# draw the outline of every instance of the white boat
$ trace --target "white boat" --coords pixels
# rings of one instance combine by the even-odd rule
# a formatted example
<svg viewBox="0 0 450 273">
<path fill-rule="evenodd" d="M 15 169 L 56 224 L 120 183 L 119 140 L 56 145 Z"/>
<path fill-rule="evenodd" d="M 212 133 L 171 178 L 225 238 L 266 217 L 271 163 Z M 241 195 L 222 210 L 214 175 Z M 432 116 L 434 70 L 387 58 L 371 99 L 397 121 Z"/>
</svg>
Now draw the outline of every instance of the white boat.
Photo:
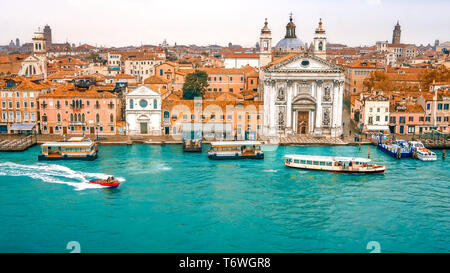
<svg viewBox="0 0 450 273">
<path fill-rule="evenodd" d="M 97 157 L 97 153 L 98 149 L 96 143 L 85 137 L 71 137 L 68 141 L 60 142 L 48 142 L 41 145 L 42 152 L 38 156 L 38 160 L 73 160 L 71 159 L 80 160 L 95 160 Z"/>
<path fill-rule="evenodd" d="M 365 158 L 351 157 L 323 156 L 307 155 L 286 155 L 284 164 L 288 167 L 302 169 L 324 171 L 334 172 L 353 173 L 381 173 L 385 171 L 386 167 L 372 163 L 370 159 Z"/>
<path fill-rule="evenodd" d="M 412 146 L 415 158 L 416 158 L 422 161 L 436 161 L 437 159 L 437 155 L 433 152 L 425 147 L 420 141 L 410 141 L 411 146 Z"/>
</svg>

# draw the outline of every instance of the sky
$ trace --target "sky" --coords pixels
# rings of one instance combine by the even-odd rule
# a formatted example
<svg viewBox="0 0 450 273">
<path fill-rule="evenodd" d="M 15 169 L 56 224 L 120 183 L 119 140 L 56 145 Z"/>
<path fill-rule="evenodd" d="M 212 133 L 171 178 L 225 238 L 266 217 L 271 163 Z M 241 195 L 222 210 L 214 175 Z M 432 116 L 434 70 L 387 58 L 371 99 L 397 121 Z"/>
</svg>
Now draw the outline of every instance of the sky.
<svg viewBox="0 0 450 273">
<path fill-rule="evenodd" d="M 273 46 L 285 36 L 285 25 L 289 22 L 289 15 L 292 11 L 298 39 L 309 44 L 312 40 L 314 31 L 321 17 L 327 34 L 328 42 L 345 44 L 349 46 L 374 45 L 376 41 L 387 40 L 391 42 L 394 25 L 399 21 L 402 29 L 402 43 L 426 44 L 431 43 L 438 39 L 442 42 L 450 40 L 450 7 L 449 0 L 281 0 L 129 0 L 26 0 L 20 1 L 0 0 L 0 6 L 3 11 L 0 17 L 0 45 L 5 45 L 19 37 L 21 43 L 30 42 L 34 32 L 48 24 L 52 30 L 53 42 L 60 43 L 68 41 L 77 45 L 85 43 L 96 46 L 116 47 L 132 45 L 158 45 L 166 38 L 169 44 L 187 45 L 191 44 L 202 45 L 217 44 L 226 47 L 229 42 L 251 48 L 257 42 L 266 17 L 272 33 Z"/>
</svg>

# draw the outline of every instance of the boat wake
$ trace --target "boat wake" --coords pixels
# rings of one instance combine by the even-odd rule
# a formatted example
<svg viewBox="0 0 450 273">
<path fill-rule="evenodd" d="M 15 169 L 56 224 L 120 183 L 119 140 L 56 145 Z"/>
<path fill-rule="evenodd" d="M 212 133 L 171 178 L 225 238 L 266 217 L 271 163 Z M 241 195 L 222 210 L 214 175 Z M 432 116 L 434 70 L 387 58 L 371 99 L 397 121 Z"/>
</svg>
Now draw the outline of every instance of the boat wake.
<svg viewBox="0 0 450 273">
<path fill-rule="evenodd" d="M 111 175 L 100 173 L 91 173 L 76 171 L 62 165 L 41 163 L 34 165 L 25 165 L 9 162 L 0 163 L 0 176 L 20 176 L 27 177 L 49 183 L 72 185 L 77 190 L 101 188 L 103 187 L 100 185 L 89 183 L 89 180 L 98 179 L 106 179 Z M 125 181 L 125 179 L 120 177 L 116 178 L 121 182 Z"/>
</svg>

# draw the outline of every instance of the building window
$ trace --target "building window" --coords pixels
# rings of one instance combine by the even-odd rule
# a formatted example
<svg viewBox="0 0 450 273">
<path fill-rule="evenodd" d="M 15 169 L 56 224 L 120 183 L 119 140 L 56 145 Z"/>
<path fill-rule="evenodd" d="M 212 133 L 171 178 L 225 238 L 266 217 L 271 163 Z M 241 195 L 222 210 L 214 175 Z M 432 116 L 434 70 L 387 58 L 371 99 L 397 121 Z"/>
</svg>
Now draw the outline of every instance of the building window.
<svg viewBox="0 0 450 273">
<path fill-rule="evenodd" d="M 133 104 L 133 99 L 130 99 L 129 101 L 129 105 L 130 109 L 133 109 L 134 103 Z"/>
<path fill-rule="evenodd" d="M 154 109 L 157 109 L 158 107 L 158 103 L 157 99 L 154 99 Z"/>
<path fill-rule="evenodd" d="M 413 116 L 409 116 L 409 120 L 408 118 L 409 122 L 413 122 L 414 121 L 414 117 Z"/>
</svg>

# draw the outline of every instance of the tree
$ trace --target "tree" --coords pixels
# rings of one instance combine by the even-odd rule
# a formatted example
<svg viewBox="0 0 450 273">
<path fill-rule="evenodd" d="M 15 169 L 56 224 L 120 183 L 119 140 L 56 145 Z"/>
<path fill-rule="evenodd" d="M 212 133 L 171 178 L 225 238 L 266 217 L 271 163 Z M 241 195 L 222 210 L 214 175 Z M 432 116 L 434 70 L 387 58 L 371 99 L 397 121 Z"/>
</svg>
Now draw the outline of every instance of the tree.
<svg viewBox="0 0 450 273">
<path fill-rule="evenodd" d="M 392 83 L 389 79 L 387 75 L 384 71 L 375 71 L 370 74 L 370 76 L 365 79 L 363 83 L 364 87 L 368 90 L 376 90 L 389 91 L 393 89 Z"/>
<path fill-rule="evenodd" d="M 185 83 L 183 85 L 183 99 L 191 100 L 195 98 L 196 97 L 203 97 L 206 91 L 208 85 L 207 80 L 208 76 L 206 72 L 198 70 L 195 70 L 194 73 L 188 74 L 186 77 Z"/>
<path fill-rule="evenodd" d="M 433 82 L 449 82 L 450 80 L 450 70 L 449 70 L 443 65 L 435 69 L 428 69 L 424 71 L 419 74 L 419 79 L 421 80 L 421 84 L 422 90 L 427 91 L 430 89 L 431 84 L 433 84 Z"/>
</svg>

